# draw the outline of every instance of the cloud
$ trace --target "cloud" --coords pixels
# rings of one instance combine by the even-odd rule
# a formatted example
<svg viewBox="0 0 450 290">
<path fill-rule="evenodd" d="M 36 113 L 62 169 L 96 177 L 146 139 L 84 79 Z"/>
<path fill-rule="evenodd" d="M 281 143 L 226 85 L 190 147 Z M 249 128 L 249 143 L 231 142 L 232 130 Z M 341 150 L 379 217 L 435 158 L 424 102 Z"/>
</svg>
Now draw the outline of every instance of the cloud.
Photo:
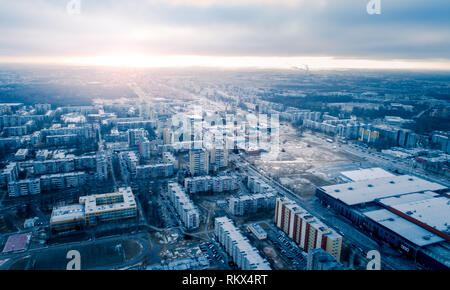
<svg viewBox="0 0 450 290">
<path fill-rule="evenodd" d="M 55 56 L 88 56 L 108 54 L 196 55 L 219 56 L 322 56 L 355 57 L 375 59 L 397 58 L 408 59 L 450 59 L 450 21 L 449 17 L 450 5 L 448 0 L 423 1 L 415 0 L 382 1 L 382 15 L 367 15 L 366 10 L 367 0 L 313 0 L 309 1 L 281 0 L 132 0 L 125 1 L 113 0 L 81 0 L 81 15 L 67 15 L 66 4 L 70 1 L 52 0 L 15 0 L 0 2 L 0 57 Z"/>
</svg>

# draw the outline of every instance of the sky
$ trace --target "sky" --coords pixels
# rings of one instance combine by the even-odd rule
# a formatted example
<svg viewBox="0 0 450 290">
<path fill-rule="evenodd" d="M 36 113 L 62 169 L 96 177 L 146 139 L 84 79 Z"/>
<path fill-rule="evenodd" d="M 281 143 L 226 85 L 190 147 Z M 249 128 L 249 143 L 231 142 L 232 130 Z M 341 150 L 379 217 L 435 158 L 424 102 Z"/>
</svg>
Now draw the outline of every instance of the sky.
<svg viewBox="0 0 450 290">
<path fill-rule="evenodd" d="M 43 0 L 0 0 L 0 62 L 60 63 L 129 66 L 224 66 L 281 67 L 340 68 L 373 68 L 450 69 L 450 0 L 381 0 L 381 14 L 370 15 L 365 8 L 370 0 Z M 79 12 L 67 9 L 69 2 L 81 3 Z"/>
</svg>

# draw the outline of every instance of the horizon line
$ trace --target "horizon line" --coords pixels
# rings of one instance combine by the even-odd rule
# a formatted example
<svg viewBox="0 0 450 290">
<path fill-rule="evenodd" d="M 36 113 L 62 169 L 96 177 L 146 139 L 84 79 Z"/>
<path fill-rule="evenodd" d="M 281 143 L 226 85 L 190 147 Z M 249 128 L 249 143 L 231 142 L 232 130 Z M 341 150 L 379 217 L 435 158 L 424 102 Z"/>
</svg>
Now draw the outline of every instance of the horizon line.
<svg viewBox="0 0 450 290">
<path fill-rule="evenodd" d="M 0 57 L 0 64 L 34 65 L 59 65 L 82 66 L 109 67 L 138 68 L 186 68 L 190 67 L 211 68 L 228 68 L 285 69 L 312 70 L 347 69 L 402 70 L 427 70 L 450 71 L 450 60 L 446 59 L 374 59 L 351 57 L 315 56 L 211 56 L 189 55 L 166 55 L 162 56 L 142 55 L 98 55 L 100 56 L 80 57 Z"/>
</svg>

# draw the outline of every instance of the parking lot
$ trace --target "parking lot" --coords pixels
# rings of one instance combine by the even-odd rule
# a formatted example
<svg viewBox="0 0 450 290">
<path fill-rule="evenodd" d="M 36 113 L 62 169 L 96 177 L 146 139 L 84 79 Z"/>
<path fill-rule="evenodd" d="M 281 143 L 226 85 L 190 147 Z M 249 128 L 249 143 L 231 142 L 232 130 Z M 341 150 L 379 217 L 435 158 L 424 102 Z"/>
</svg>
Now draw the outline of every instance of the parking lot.
<svg viewBox="0 0 450 290">
<path fill-rule="evenodd" d="M 207 258 L 211 265 L 211 269 L 228 270 L 235 269 L 235 266 L 230 257 L 224 252 L 220 246 L 214 239 L 209 242 L 204 242 L 200 244 L 200 248 Z"/>
<path fill-rule="evenodd" d="M 298 270 L 305 270 L 307 263 L 307 258 L 306 253 L 299 248 L 285 233 L 279 230 L 275 229 L 267 229 L 267 238 L 273 245 L 281 254 L 289 264 L 291 264 L 293 269 Z"/>
</svg>

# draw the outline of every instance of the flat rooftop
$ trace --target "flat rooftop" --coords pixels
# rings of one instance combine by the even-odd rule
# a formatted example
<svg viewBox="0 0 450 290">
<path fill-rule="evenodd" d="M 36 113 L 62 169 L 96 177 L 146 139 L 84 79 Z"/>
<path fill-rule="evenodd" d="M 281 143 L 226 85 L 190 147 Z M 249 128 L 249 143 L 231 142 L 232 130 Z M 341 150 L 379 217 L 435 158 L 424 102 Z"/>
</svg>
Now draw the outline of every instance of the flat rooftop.
<svg viewBox="0 0 450 290">
<path fill-rule="evenodd" d="M 82 196 L 79 200 L 81 204 L 84 204 L 85 210 L 85 214 L 90 214 L 98 212 L 112 211 L 117 210 L 123 210 L 131 208 L 136 208 L 136 202 L 134 196 L 130 187 L 126 187 L 120 188 L 118 192 L 111 193 L 90 195 L 86 196 Z M 97 205 L 97 199 L 103 199 L 111 197 L 115 197 L 119 195 L 124 199 L 120 202 L 109 203 L 105 204 Z"/>
<path fill-rule="evenodd" d="M 83 219 L 85 215 L 84 212 L 84 206 L 80 204 L 73 204 L 75 205 L 63 206 L 53 208 L 52 214 L 50 219 L 50 223 L 54 223 L 72 221 L 80 219 Z"/>
<path fill-rule="evenodd" d="M 424 246 L 433 244 L 438 243 L 444 241 L 444 239 L 407 220 L 393 213 L 386 209 L 377 210 L 364 213 L 367 217 L 390 230 L 409 241 L 418 246 Z"/>
<path fill-rule="evenodd" d="M 381 168 L 370 168 L 366 169 L 362 169 L 358 170 L 346 171 L 341 172 L 341 175 L 353 182 L 366 180 L 373 179 L 388 177 L 392 177 L 395 176 L 395 175 Z"/>
<path fill-rule="evenodd" d="M 256 232 L 261 235 L 264 234 L 266 234 L 266 232 L 260 225 L 256 224 L 251 224 L 250 227 Z"/>
<path fill-rule="evenodd" d="M 429 191 L 436 191 L 448 189 L 446 186 L 436 183 L 430 182 L 414 176 L 406 175 L 402 175 L 400 176 L 394 176 L 361 181 L 334 185 L 321 187 L 319 189 L 328 195 L 350 206 L 359 204 L 372 202 L 378 199 L 400 195 L 410 193 Z"/>
<path fill-rule="evenodd" d="M 424 192 L 414 193 L 384 198 L 378 201 L 382 204 L 386 206 L 392 206 L 406 203 L 411 202 L 423 200 L 437 197 L 442 196 L 439 194 L 434 192 L 428 191 Z"/>
<path fill-rule="evenodd" d="M 414 219 L 423 223 L 441 232 L 448 234 L 450 233 L 450 198 L 444 196 L 408 202 L 400 204 L 392 205 L 391 207 L 409 216 Z"/>
</svg>

